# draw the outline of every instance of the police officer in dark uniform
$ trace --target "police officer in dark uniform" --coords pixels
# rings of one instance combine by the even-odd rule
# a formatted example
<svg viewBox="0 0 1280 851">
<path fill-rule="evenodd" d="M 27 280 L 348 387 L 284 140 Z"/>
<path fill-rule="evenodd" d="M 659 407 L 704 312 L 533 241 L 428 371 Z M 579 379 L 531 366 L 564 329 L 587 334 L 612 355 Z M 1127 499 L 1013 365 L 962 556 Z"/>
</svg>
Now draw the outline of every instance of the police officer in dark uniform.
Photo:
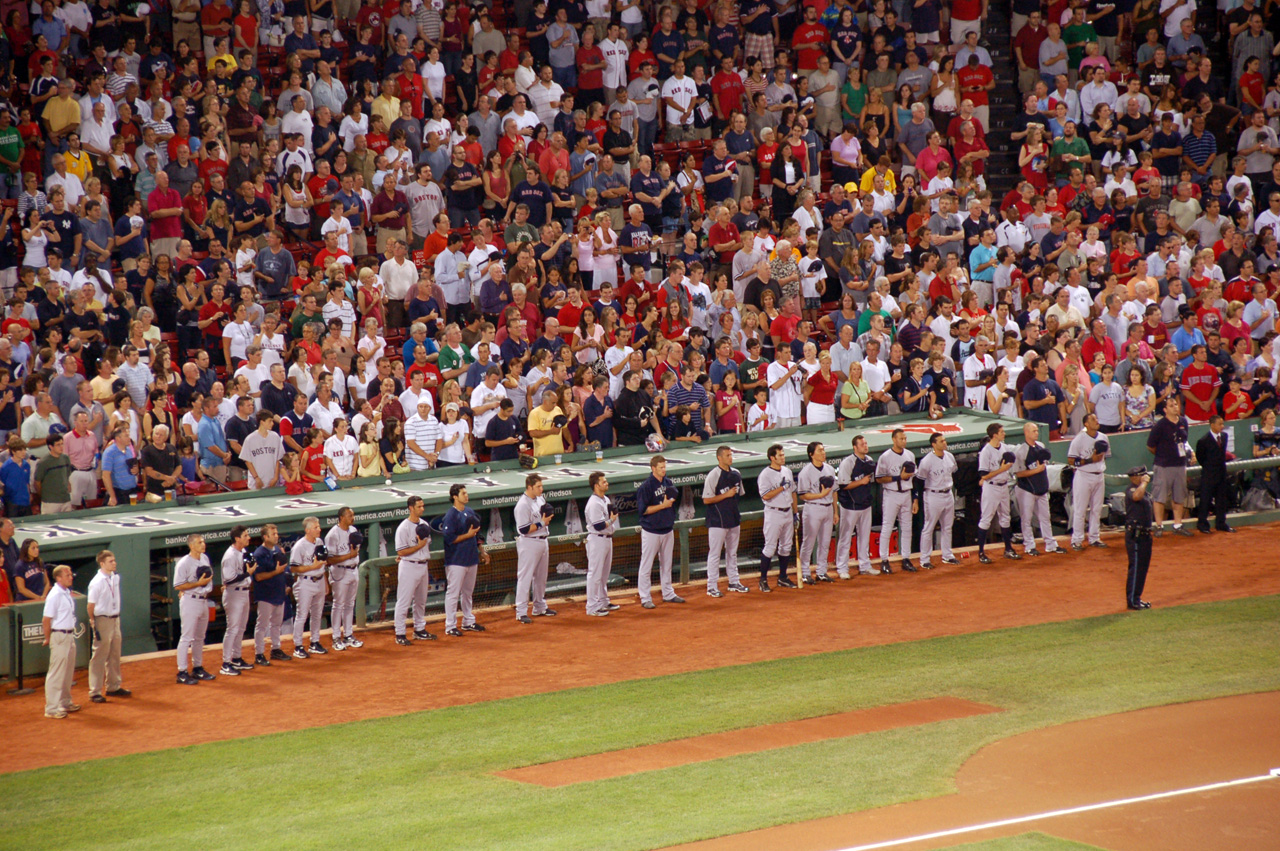
<svg viewBox="0 0 1280 851">
<path fill-rule="evenodd" d="M 1152 608 L 1149 603 L 1141 599 L 1150 562 L 1152 547 L 1152 525 L 1154 518 L 1154 510 L 1152 500 L 1147 491 L 1151 478 L 1145 466 L 1139 465 L 1128 470 L 1130 484 L 1126 491 L 1125 545 L 1128 556 L 1128 568 L 1126 592 L 1128 610 L 1140 610 Z"/>
</svg>

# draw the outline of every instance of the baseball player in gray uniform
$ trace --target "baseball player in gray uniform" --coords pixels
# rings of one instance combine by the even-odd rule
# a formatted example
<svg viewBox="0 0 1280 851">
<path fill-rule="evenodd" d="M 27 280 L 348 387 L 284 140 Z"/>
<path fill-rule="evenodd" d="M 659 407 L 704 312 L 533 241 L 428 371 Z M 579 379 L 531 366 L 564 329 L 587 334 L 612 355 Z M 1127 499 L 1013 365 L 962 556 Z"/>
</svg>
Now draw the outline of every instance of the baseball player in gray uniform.
<svg viewBox="0 0 1280 851">
<path fill-rule="evenodd" d="M 593 493 L 586 503 L 584 514 L 588 534 L 585 545 L 588 568 L 586 608 L 587 615 L 602 617 L 621 607 L 609 602 L 608 583 L 612 564 L 613 550 L 612 537 L 619 525 L 617 512 L 607 495 L 609 484 L 605 473 L 597 470 L 589 475 L 589 484 Z"/>
<path fill-rule="evenodd" d="M 1004 445 L 1004 427 L 998 423 L 992 423 L 987 426 L 988 441 L 979 452 L 978 465 L 981 490 L 980 498 L 981 510 L 977 536 L 978 560 L 984 564 L 991 564 L 992 560 L 985 554 L 984 549 L 993 518 L 998 520 L 1004 544 L 1004 558 L 1018 561 L 1022 557 L 1013 549 L 1011 527 L 1010 500 L 1010 487 L 1013 481 L 1011 472 L 1017 456 L 1010 447 Z"/>
<path fill-rule="evenodd" d="M 935 529 L 940 528 L 941 563 L 953 565 L 959 563 L 952 553 L 952 543 L 955 512 L 953 477 L 958 468 L 955 458 L 948 450 L 945 436 L 935 432 L 930 437 L 930 452 L 924 454 L 917 467 L 916 478 L 923 491 L 923 509 L 924 517 L 920 540 L 920 567 L 927 569 L 932 568 L 933 537 Z"/>
<path fill-rule="evenodd" d="M 767 450 L 769 465 L 760 472 L 757 482 L 758 491 L 764 504 L 763 530 L 764 542 L 761 559 L 759 589 L 766 594 L 771 591 L 767 579 L 772 557 L 778 557 L 779 576 L 777 584 L 781 587 L 794 588 L 799 587 L 787 577 L 787 560 L 791 553 L 793 542 L 795 515 L 797 505 L 796 488 L 791 470 L 785 466 L 785 453 L 782 445 L 774 444 Z"/>
<path fill-rule="evenodd" d="M 641 528 L 641 557 L 638 571 L 637 584 L 642 607 L 648 609 L 656 608 L 651 596 L 651 580 L 652 566 L 655 559 L 659 561 L 661 591 L 664 602 L 681 604 L 686 601 L 676 594 L 672 580 L 672 563 L 677 492 L 673 482 L 666 475 L 666 459 L 660 455 L 655 455 L 650 459 L 651 475 L 638 485 L 636 492 L 637 507 Z"/>
<path fill-rule="evenodd" d="M 243 641 L 248 622 L 250 606 L 250 587 L 256 566 L 248 557 L 247 547 L 250 537 L 247 527 L 238 523 L 230 529 L 231 544 L 225 552 L 221 562 L 222 602 L 226 618 L 226 628 L 223 641 L 223 662 L 219 673 L 228 676 L 239 676 L 242 670 L 252 670 L 254 666 L 245 662 L 242 656 Z"/>
<path fill-rule="evenodd" d="M 729 590 L 738 593 L 747 593 L 748 589 L 741 583 L 737 562 L 737 554 L 740 538 L 741 516 L 739 502 L 745 491 L 741 474 L 732 464 L 732 449 L 728 446 L 719 446 L 716 452 L 717 466 L 710 470 L 704 482 L 702 496 L 706 511 L 708 549 L 707 562 L 707 595 L 716 598 L 724 596 L 718 587 L 721 553 L 723 549 Z"/>
<path fill-rule="evenodd" d="M 326 549 L 321 538 L 321 524 L 317 517 L 308 517 L 303 520 L 304 535 L 293 544 L 290 553 L 289 564 L 295 580 L 294 585 L 295 608 L 293 638 L 294 658 L 307 659 L 311 654 L 326 655 L 328 651 L 320 643 L 326 589 L 325 584 Z M 304 644 L 303 636 L 309 620 L 311 644 Z"/>
<path fill-rule="evenodd" d="M 852 444 L 854 452 L 843 459 L 837 472 L 838 500 L 841 510 L 839 520 L 837 547 L 837 565 L 839 577 L 849 579 L 849 552 L 852 539 L 856 531 L 858 550 L 858 570 L 860 574 L 878 575 L 881 571 L 870 564 L 870 537 L 872 521 L 873 485 L 877 463 L 868 455 L 868 445 L 865 436 L 859 435 L 853 438 Z"/>
<path fill-rule="evenodd" d="M 807 451 L 810 463 L 804 466 L 796 477 L 796 489 L 798 498 L 803 505 L 800 552 L 797 564 L 802 577 L 807 570 L 810 583 L 819 581 L 829 583 L 833 581 L 828 575 L 830 543 L 834 524 L 836 469 L 827 464 L 824 444 L 815 441 L 808 444 Z M 817 572 L 816 579 L 813 568 L 815 564 Z"/>
<path fill-rule="evenodd" d="M 202 535 L 192 533 L 187 540 L 189 553 L 176 562 L 173 582 L 174 588 L 179 594 L 179 608 L 181 623 L 181 636 L 177 650 L 177 684 L 196 685 L 201 681 L 213 680 L 217 677 L 203 669 L 203 647 L 209 619 L 208 599 L 212 588 L 212 568 L 205 552 L 206 544 Z M 193 666 L 189 674 L 188 662 Z"/>
<path fill-rule="evenodd" d="M 408 497 L 407 506 L 410 515 L 398 525 L 395 535 L 395 544 L 398 561 L 397 596 L 393 627 L 397 645 L 408 646 L 410 642 L 406 635 L 406 620 L 412 608 L 413 636 L 416 640 L 435 640 L 436 636 L 425 630 L 425 608 L 428 596 L 429 570 L 430 527 L 422 519 L 424 503 L 420 496 Z"/>
<path fill-rule="evenodd" d="M 1088 413 L 1084 420 L 1084 430 L 1073 438 L 1068 449 L 1069 462 L 1075 467 L 1075 475 L 1071 489 L 1072 499 L 1072 517 L 1071 546 L 1074 551 L 1083 551 L 1086 534 L 1086 519 L 1088 524 L 1087 535 L 1090 546 L 1101 548 L 1108 546 L 1100 540 L 1100 516 L 1104 498 L 1105 459 L 1110 456 L 1109 440 L 1099 430 L 1098 420 L 1094 413 Z"/>
<path fill-rule="evenodd" d="M 1039 556 L 1035 543 L 1034 523 L 1037 517 L 1046 553 L 1065 554 L 1065 550 L 1057 545 L 1052 528 L 1049 502 L 1047 464 L 1052 457 L 1046 447 L 1038 442 L 1039 426 L 1035 423 L 1026 423 L 1023 429 L 1025 442 L 1014 450 L 1017 457 L 1013 470 L 1016 485 L 1014 493 L 1018 505 L 1025 556 Z"/>
<path fill-rule="evenodd" d="M 545 596 L 549 557 L 549 524 L 554 514 L 543 495 L 543 477 L 531 473 L 525 480 L 525 492 L 516 504 L 514 514 L 518 536 L 517 543 L 518 568 L 516 596 L 516 619 L 523 624 L 532 623 L 532 617 L 546 616 L 554 617 L 558 612 L 547 607 Z M 532 598 L 532 611 L 530 611 L 530 598 Z"/>
<path fill-rule="evenodd" d="M 349 506 L 340 510 L 337 524 L 331 528 L 325 537 L 325 546 L 328 554 L 327 560 L 333 597 L 331 615 L 333 648 L 337 651 L 362 647 L 363 643 L 354 638 L 354 613 L 360 555 L 360 548 L 365 538 L 360 530 L 353 528 L 354 512 Z"/>
<path fill-rule="evenodd" d="M 895 523 L 899 526 L 899 549 L 903 569 L 914 573 L 917 569 L 910 558 L 912 531 L 912 515 L 919 511 L 919 503 L 914 497 L 913 480 L 916 466 L 913 453 L 906 449 L 906 432 L 900 428 L 893 430 L 891 436 L 892 446 L 878 458 L 875 474 L 877 482 L 882 485 L 882 523 L 880 533 L 880 570 L 884 573 L 893 573 L 889 560 L 891 539 Z"/>
</svg>

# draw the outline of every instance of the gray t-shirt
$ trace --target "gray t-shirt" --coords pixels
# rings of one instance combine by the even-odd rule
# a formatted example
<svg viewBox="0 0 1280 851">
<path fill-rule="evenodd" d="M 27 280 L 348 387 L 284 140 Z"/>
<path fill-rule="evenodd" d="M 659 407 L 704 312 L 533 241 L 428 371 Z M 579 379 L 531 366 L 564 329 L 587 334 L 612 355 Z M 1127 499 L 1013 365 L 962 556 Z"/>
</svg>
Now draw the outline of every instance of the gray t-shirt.
<svg viewBox="0 0 1280 851">
<path fill-rule="evenodd" d="M 642 77 L 637 77 L 628 84 L 628 95 L 631 101 L 635 103 L 636 115 L 638 120 L 644 122 L 656 120 L 658 106 L 661 99 L 661 85 L 656 77 L 646 80 Z M 646 104 L 638 101 L 651 97 L 652 102 Z"/>
</svg>

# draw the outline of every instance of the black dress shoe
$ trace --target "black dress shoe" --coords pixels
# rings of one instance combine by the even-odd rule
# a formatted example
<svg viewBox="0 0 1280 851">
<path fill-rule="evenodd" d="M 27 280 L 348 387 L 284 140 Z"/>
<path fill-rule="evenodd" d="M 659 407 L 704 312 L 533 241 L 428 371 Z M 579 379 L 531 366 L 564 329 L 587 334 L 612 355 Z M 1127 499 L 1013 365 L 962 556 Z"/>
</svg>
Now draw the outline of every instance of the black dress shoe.
<svg viewBox="0 0 1280 851">
<path fill-rule="evenodd" d="M 1198 524 L 1196 528 L 1199 533 L 1204 534 L 1211 534 L 1213 530 L 1207 523 L 1202 525 Z"/>
<path fill-rule="evenodd" d="M 779 587 L 790 588 L 798 588 L 797 584 L 784 576 L 777 579 L 777 584 Z"/>
<path fill-rule="evenodd" d="M 1151 608 L 1151 604 L 1142 600 L 1135 601 L 1130 601 L 1126 607 L 1130 610 L 1143 610 Z"/>
<path fill-rule="evenodd" d="M 105 695 L 113 697 L 131 697 L 131 691 L 122 687 L 116 689 L 107 691 Z"/>
<path fill-rule="evenodd" d="M 1235 533 L 1238 531 L 1234 527 L 1228 526 L 1223 526 L 1219 527 L 1216 527 L 1216 531 L 1227 533 Z"/>
<path fill-rule="evenodd" d="M 893 573 L 893 571 L 889 561 L 887 560 L 882 560 L 880 567 L 881 573 L 885 574 L 889 574 Z"/>
<path fill-rule="evenodd" d="M 107 702 L 106 698 L 102 695 L 96 694 L 90 697 L 91 702 L 96 703 L 103 704 Z"/>
<path fill-rule="evenodd" d="M 985 565 L 989 565 L 993 563 L 991 558 L 984 553 L 979 553 L 978 558 L 979 562 Z"/>
<path fill-rule="evenodd" d="M 395 643 L 400 646 L 410 646 L 411 643 L 406 636 L 402 635 L 397 635 L 395 638 Z"/>
<path fill-rule="evenodd" d="M 1006 550 L 1004 553 L 1004 558 L 1011 560 L 1022 560 L 1022 555 L 1012 550 Z"/>
</svg>

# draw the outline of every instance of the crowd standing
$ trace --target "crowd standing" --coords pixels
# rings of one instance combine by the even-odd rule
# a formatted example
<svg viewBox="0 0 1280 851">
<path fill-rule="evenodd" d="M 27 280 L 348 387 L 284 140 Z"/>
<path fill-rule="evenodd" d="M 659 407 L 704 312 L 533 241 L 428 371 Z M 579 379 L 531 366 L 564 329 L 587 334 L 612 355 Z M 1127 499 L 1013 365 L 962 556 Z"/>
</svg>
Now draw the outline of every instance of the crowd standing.
<svg viewBox="0 0 1280 851">
<path fill-rule="evenodd" d="M 153 0 L 49 0 L 7 10 L 0 47 L 0 285 L 7 301 L 0 342 L 0 481 L 7 518 L 163 498 L 179 489 L 279 487 L 297 493 L 351 479 L 599 447 L 700 442 L 715 434 L 910 413 L 933 419 L 961 406 L 1028 418 L 1045 440 L 1150 428 L 1174 414 L 1190 423 L 1260 417 L 1260 453 L 1272 453 L 1280 347 L 1275 329 L 1280 273 L 1280 73 L 1276 6 L 1227 0 L 1208 10 L 1182 0 L 1014 0 L 1010 39 L 1023 104 L 1008 126 L 992 127 L 993 66 L 985 0 L 710 0 L 524 0 L 508 6 L 436 0 L 357 4 L 348 0 Z M 993 143 L 1017 150 L 1016 184 L 987 171 Z M 1157 516 L 1177 493 L 1152 477 Z M 987 522 L 1007 522 L 1001 501 Z"/>
</svg>

